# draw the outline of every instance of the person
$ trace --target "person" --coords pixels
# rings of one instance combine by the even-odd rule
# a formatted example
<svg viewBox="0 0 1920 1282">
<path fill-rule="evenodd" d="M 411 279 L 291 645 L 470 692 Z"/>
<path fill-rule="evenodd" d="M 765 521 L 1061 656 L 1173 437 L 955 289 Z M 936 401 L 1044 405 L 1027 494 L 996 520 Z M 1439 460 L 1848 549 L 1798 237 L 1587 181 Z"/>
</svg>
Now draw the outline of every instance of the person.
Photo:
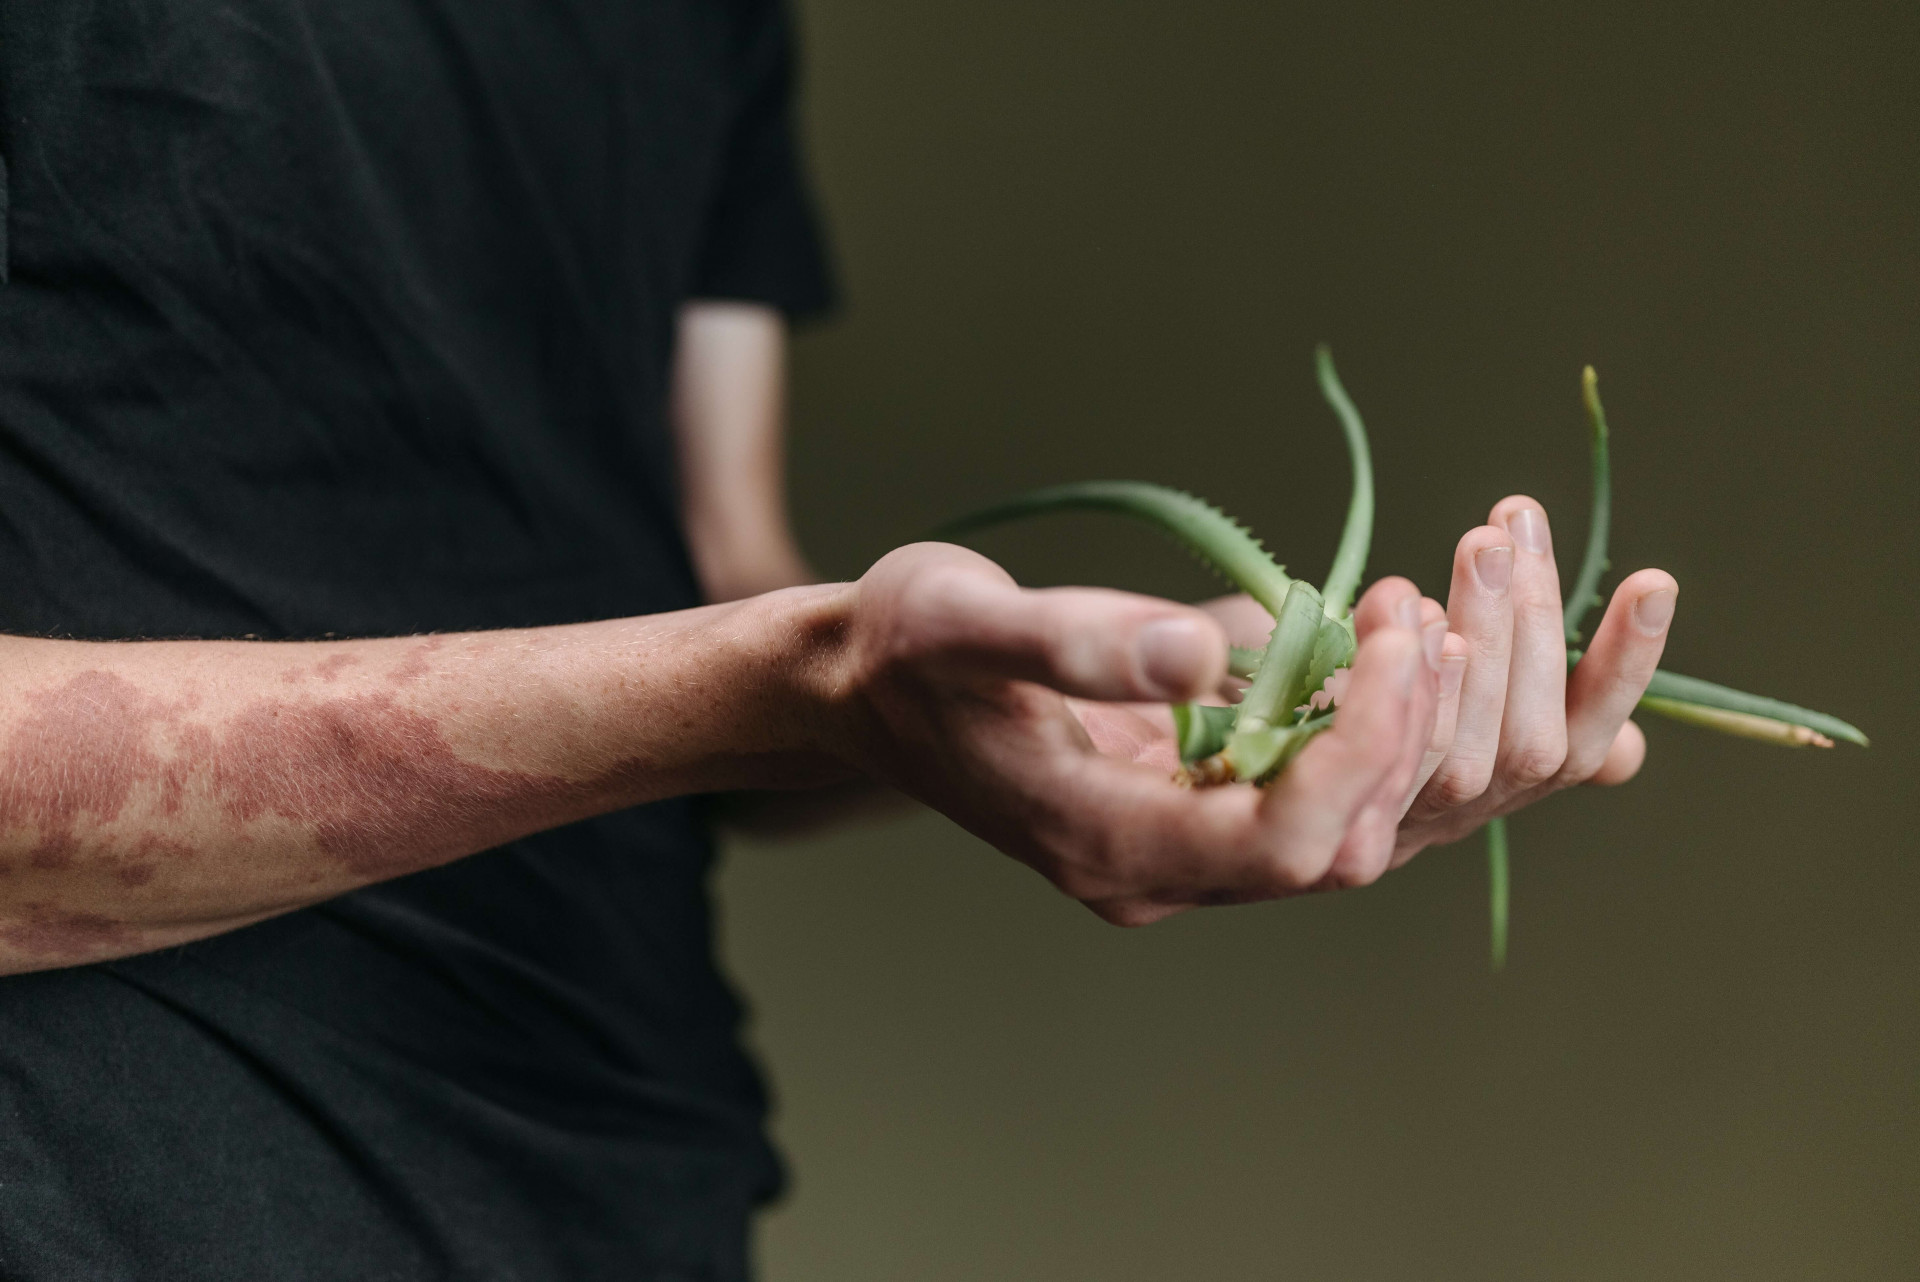
<svg viewBox="0 0 1920 1282">
<path fill-rule="evenodd" d="M 1336 724 L 1267 790 L 1177 788 L 1162 702 L 1220 689 L 1228 644 L 1264 638 L 1267 620 L 1243 598 L 1194 607 L 1106 590 L 1022 590 L 986 558 L 940 543 L 895 549 L 853 583 L 814 584 L 783 515 L 781 421 L 785 327 L 831 300 L 792 132 L 789 21 L 773 0 L 395 2 L 51 0 L 0 7 L 0 631 L 0 1273 L 11 1279 L 742 1279 L 751 1213 L 780 1186 L 758 1077 L 736 1040 L 739 1007 L 714 965 L 706 887 L 713 822 L 792 823 L 866 789 L 893 789 L 937 808 L 1117 924 L 1143 924 L 1189 907 L 1369 883 L 1392 865 L 1565 784 L 1631 776 L 1645 749 L 1628 716 L 1660 654 L 1677 588 L 1658 570 L 1629 576 L 1569 678 L 1548 522 L 1537 502 L 1512 497 L 1460 542 L 1445 609 L 1400 578 L 1374 584 L 1357 607 L 1358 650 Z"/>
</svg>

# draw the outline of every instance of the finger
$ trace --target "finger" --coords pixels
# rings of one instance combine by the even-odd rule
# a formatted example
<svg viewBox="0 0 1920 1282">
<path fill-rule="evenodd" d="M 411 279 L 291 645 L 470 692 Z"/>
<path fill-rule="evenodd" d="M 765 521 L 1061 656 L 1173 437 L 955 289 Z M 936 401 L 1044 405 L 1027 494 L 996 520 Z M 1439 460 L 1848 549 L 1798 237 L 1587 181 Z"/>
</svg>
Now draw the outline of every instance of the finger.
<svg viewBox="0 0 1920 1282">
<path fill-rule="evenodd" d="M 1630 720 L 1621 726 L 1600 767 L 1589 779 L 1589 783 L 1606 786 L 1618 785 L 1631 779 L 1639 770 L 1645 759 L 1646 745 L 1644 734 L 1636 723 Z"/>
<path fill-rule="evenodd" d="M 1429 666 L 1437 668 L 1445 637 L 1448 631 L 1446 611 L 1439 603 L 1431 598 L 1422 597 L 1420 603 L 1420 630 L 1424 649 Z"/>
<path fill-rule="evenodd" d="M 1447 686 L 1448 679 L 1441 665 L 1449 635 L 1445 609 L 1429 597 L 1421 600 L 1421 622 L 1420 631 L 1424 653 L 1429 667 L 1442 674 L 1439 699 L 1448 705 L 1445 709 L 1436 703 L 1434 720 L 1417 775 L 1418 782 L 1424 783 L 1429 771 L 1426 758 L 1431 757 L 1437 762 L 1442 756 L 1453 732 L 1454 713 L 1457 708 L 1457 687 L 1449 693 Z"/>
<path fill-rule="evenodd" d="M 1109 701 L 1175 701 L 1194 698 L 1218 688 L 1225 675 L 1226 641 L 1218 624 L 1198 610 L 1149 597 L 1100 589 L 1064 588 L 1033 590 L 1019 588 L 991 561 L 958 547 L 930 544 L 897 551 L 869 573 L 898 574 L 902 568 L 887 565 L 897 557 L 904 561 L 905 580 L 896 583 L 895 616 L 889 634 L 897 656 L 979 675 L 1037 682 L 1073 696 Z"/>
<path fill-rule="evenodd" d="M 1669 573 L 1650 568 L 1629 576 L 1617 587 L 1590 646 L 1570 676 L 1567 695 L 1568 754 L 1561 772 L 1562 782 L 1577 783 L 1592 777 L 1606 760 L 1621 729 L 1647 687 L 1662 654 L 1677 603 L 1678 585 Z"/>
<path fill-rule="evenodd" d="M 1422 597 L 1417 587 L 1409 580 L 1400 576 L 1389 576 L 1378 581 L 1365 592 L 1352 610 L 1356 640 L 1362 644 L 1374 630 L 1384 627 L 1399 627 L 1414 631 L 1420 628 L 1423 617 Z"/>
<path fill-rule="evenodd" d="M 1288 875 L 1310 885 L 1323 882 L 1343 848 L 1356 868 L 1384 863 L 1392 851 L 1394 823 L 1380 821 L 1377 799 L 1392 786 L 1411 737 L 1416 745 L 1429 733 L 1425 718 L 1431 716 L 1431 681 L 1419 638 L 1411 628 L 1376 625 L 1360 645 L 1334 727 L 1317 737 L 1266 792 L 1261 810 L 1274 827 L 1279 854 Z M 1374 811 L 1354 847 L 1347 849 L 1352 831 L 1368 809 Z"/>
<path fill-rule="evenodd" d="M 1265 608 L 1244 592 L 1201 601 L 1194 606 L 1221 625 L 1230 645 L 1261 652 L 1269 642 L 1275 621 Z M 1209 694 L 1205 701 L 1226 704 L 1236 702 L 1249 683 L 1245 678 L 1230 674 L 1222 686 Z"/>
<path fill-rule="evenodd" d="M 1470 530 L 1457 545 L 1448 600 L 1449 625 L 1466 642 L 1466 661 L 1452 746 L 1423 791 L 1417 810 L 1427 815 L 1469 803 L 1485 792 L 1491 780 L 1500 745 L 1500 729 L 1506 709 L 1514 628 L 1511 585 L 1515 554 L 1514 541 L 1503 528 L 1490 525 Z"/>
<path fill-rule="evenodd" d="M 1390 858 L 1402 802 L 1431 734 L 1431 688 L 1415 692 L 1428 697 L 1424 703 L 1409 699 L 1401 724 L 1399 745 L 1393 764 L 1383 771 L 1373 793 L 1365 800 L 1337 846 L 1318 885 L 1327 888 L 1363 885 L 1376 879 Z M 1444 645 L 1444 612 L 1437 603 L 1422 597 L 1411 580 L 1391 575 L 1373 584 L 1354 609 L 1355 633 L 1363 648 L 1369 639 L 1387 629 L 1403 629 L 1419 635 L 1423 660 L 1430 671 Z M 1341 716 L 1345 718 L 1357 667 L 1339 692 Z M 1425 625 L 1438 624 L 1429 632 Z"/>
<path fill-rule="evenodd" d="M 1363 886 L 1375 882 L 1391 865 L 1401 819 L 1416 792 L 1427 747 L 1432 742 L 1437 714 L 1438 658 L 1445 636 L 1444 619 L 1437 604 L 1429 601 L 1437 628 L 1423 634 L 1423 667 L 1413 686 L 1398 760 L 1355 821 L 1328 871 L 1328 888 Z"/>
<path fill-rule="evenodd" d="M 1558 576 L 1546 514 L 1538 502 L 1520 495 L 1504 500 L 1493 509 L 1492 523 L 1506 529 L 1516 547 L 1510 587 L 1514 627 L 1506 696 L 1491 791 L 1503 798 L 1556 778 L 1566 758 L 1566 673 L 1564 631 Z"/>
<path fill-rule="evenodd" d="M 1464 680 L 1469 664 L 1469 645 L 1465 638 L 1456 633 L 1446 632 L 1443 637 L 1434 730 L 1417 779 L 1416 795 L 1423 793 L 1441 764 L 1449 755 L 1455 740 Z"/>
<path fill-rule="evenodd" d="M 1402 627 L 1417 630 L 1427 617 L 1427 604 L 1411 581 L 1399 576 L 1390 576 L 1375 583 L 1362 596 L 1352 611 L 1356 641 L 1360 645 L 1376 630 L 1382 627 Z M 1310 696 L 1310 702 L 1317 710 L 1344 702 L 1351 671 L 1350 667 L 1339 669 L 1332 673 L 1323 688 Z"/>
</svg>

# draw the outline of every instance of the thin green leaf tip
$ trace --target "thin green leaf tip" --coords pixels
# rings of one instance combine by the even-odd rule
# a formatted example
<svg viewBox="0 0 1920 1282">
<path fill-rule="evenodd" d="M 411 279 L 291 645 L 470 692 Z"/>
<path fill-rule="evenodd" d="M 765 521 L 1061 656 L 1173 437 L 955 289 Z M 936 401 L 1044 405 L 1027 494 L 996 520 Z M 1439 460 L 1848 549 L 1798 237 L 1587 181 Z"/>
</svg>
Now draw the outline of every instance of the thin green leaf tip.
<svg viewBox="0 0 1920 1282">
<path fill-rule="evenodd" d="M 1359 413 L 1340 382 L 1328 344 L 1322 343 L 1316 348 L 1316 369 L 1322 394 L 1339 419 L 1348 449 L 1352 473 L 1352 490 L 1348 512 L 1338 548 L 1322 593 L 1328 615 L 1338 618 L 1347 615 L 1358 588 L 1369 552 L 1375 512 L 1374 478 L 1367 435 Z"/>
<path fill-rule="evenodd" d="M 1588 537 L 1581 567 L 1565 602 L 1563 620 L 1566 640 L 1570 644 L 1580 641 L 1582 623 L 1588 611 L 1604 602 L 1597 590 L 1601 577 L 1608 567 L 1611 493 L 1608 429 L 1597 387 L 1597 375 L 1593 366 L 1587 365 L 1582 373 L 1582 399 L 1591 425 L 1592 445 L 1592 493 Z"/>
</svg>

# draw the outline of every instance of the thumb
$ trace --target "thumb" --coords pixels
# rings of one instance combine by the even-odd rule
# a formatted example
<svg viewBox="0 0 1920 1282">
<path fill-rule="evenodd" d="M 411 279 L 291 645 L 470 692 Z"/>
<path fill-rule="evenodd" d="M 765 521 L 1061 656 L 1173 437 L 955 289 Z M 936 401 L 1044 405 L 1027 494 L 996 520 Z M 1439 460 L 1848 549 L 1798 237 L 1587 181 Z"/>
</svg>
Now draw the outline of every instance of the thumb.
<svg viewBox="0 0 1920 1282">
<path fill-rule="evenodd" d="M 1084 588 L 1021 589 L 992 561 L 960 548 L 943 545 L 918 545 L 889 555 L 868 574 L 878 588 L 894 575 L 889 562 L 904 560 L 891 617 L 892 650 L 898 656 L 975 676 L 1031 681 L 1077 697 L 1106 701 L 1176 701 L 1199 697 L 1218 688 L 1225 675 L 1228 645 L 1219 624 L 1200 611 L 1155 598 L 1109 590 Z"/>
</svg>

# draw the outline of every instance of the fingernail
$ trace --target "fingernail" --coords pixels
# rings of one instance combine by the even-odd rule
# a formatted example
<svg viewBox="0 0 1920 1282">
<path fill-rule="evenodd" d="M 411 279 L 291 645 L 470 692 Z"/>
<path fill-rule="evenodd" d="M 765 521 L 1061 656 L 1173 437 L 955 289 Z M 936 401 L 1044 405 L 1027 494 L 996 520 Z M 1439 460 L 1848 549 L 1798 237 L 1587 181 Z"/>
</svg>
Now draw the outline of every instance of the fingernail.
<svg viewBox="0 0 1920 1282">
<path fill-rule="evenodd" d="M 1474 557 L 1475 573 L 1484 588 L 1496 592 L 1505 592 L 1510 584 L 1512 565 L 1512 546 L 1501 545 L 1480 550 Z"/>
<path fill-rule="evenodd" d="M 1441 660 L 1441 685 L 1443 698 L 1456 696 L 1462 688 L 1467 664 L 1467 656 L 1458 654 L 1443 656 Z"/>
<path fill-rule="evenodd" d="M 1417 595 L 1403 598 L 1396 607 L 1396 616 L 1400 625 L 1409 629 L 1417 630 L 1420 626 L 1421 600 Z"/>
<path fill-rule="evenodd" d="M 1674 589 L 1666 588 L 1647 593 L 1639 598 L 1633 606 L 1632 615 L 1636 627 L 1646 636 L 1657 637 L 1664 632 L 1672 620 L 1676 607 L 1677 593 Z"/>
<path fill-rule="evenodd" d="M 1155 620 L 1143 626 L 1136 635 L 1135 652 L 1140 672 L 1149 685 L 1167 696 L 1185 696 L 1193 693 L 1198 682 L 1215 656 L 1217 640 L 1203 624 L 1195 620 L 1180 618 Z"/>
<path fill-rule="evenodd" d="M 1429 668 L 1438 671 L 1439 663 L 1447 632 L 1447 622 L 1442 619 L 1433 622 L 1425 627 L 1422 634 L 1423 650 Z"/>
<path fill-rule="evenodd" d="M 1544 514 L 1534 507 L 1524 507 L 1514 512 L 1508 519 L 1507 528 L 1517 544 L 1528 552 L 1538 554 L 1548 551 L 1549 537 Z"/>
</svg>

